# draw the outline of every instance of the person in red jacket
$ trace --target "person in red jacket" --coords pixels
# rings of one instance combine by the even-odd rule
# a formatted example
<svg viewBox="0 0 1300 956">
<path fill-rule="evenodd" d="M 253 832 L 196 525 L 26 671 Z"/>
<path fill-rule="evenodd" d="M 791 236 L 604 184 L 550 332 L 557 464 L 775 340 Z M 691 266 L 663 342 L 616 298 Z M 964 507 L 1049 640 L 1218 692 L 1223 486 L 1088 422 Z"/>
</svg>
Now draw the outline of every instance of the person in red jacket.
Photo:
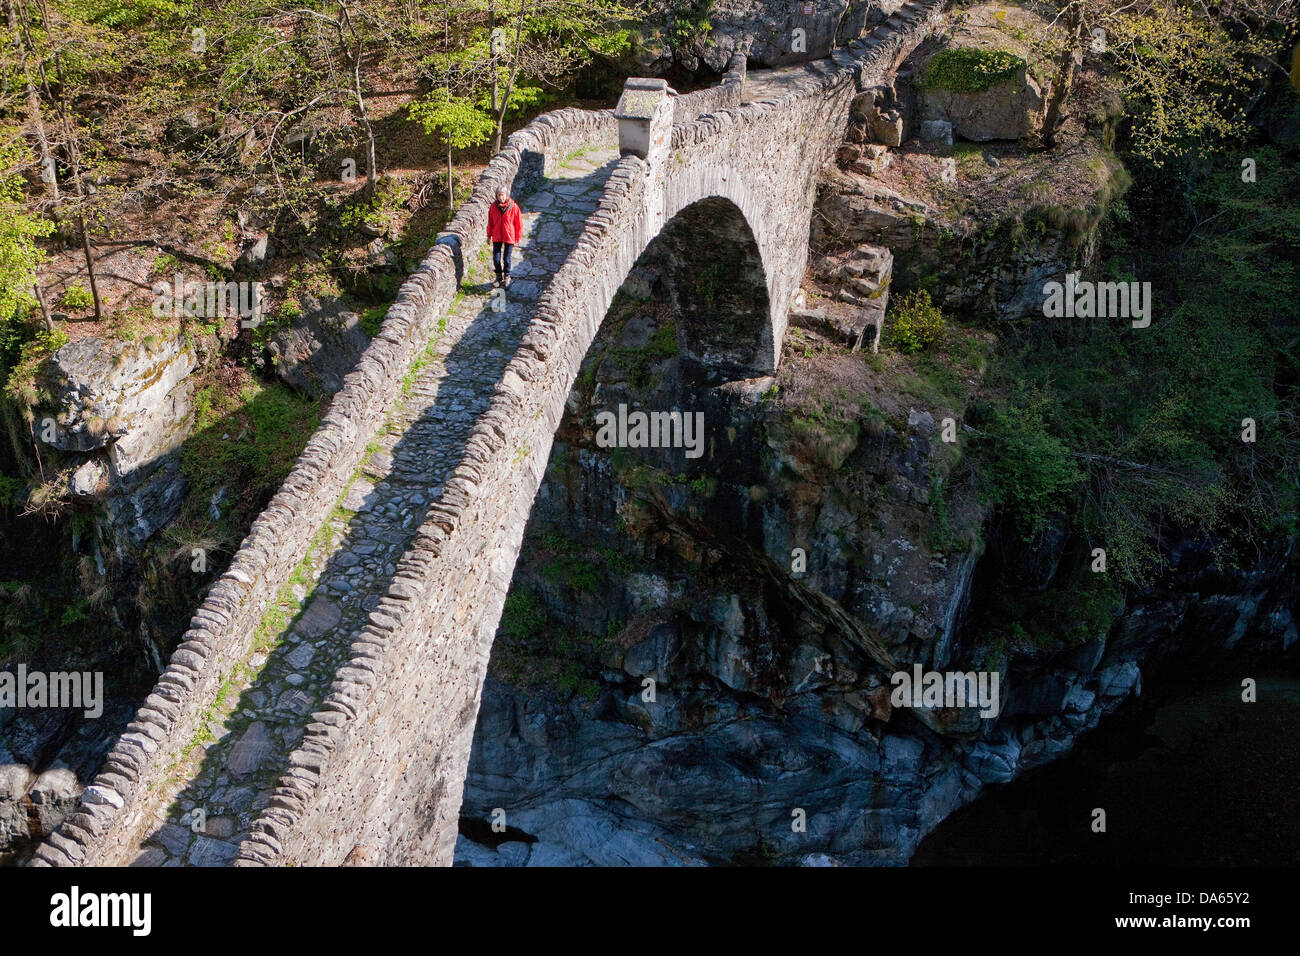
<svg viewBox="0 0 1300 956">
<path fill-rule="evenodd" d="M 487 227 L 488 239 L 492 242 L 494 268 L 496 275 L 495 285 L 508 287 L 510 283 L 511 254 L 514 245 L 518 243 L 522 234 L 521 211 L 519 206 L 503 187 L 496 191 L 495 202 L 489 207 Z"/>
</svg>

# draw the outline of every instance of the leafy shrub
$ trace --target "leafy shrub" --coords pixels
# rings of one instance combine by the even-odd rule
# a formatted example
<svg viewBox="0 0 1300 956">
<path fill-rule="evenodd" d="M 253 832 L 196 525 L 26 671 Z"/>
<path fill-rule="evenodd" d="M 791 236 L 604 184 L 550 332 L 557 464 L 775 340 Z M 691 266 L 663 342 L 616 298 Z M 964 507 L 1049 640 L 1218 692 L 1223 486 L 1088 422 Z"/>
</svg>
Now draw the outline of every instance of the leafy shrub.
<svg viewBox="0 0 1300 956">
<path fill-rule="evenodd" d="M 956 93 L 973 93 L 982 92 L 1012 77 L 1028 65 L 1024 59 L 1006 51 L 964 47 L 944 49 L 932 58 L 925 72 L 923 85 Z"/>
<path fill-rule="evenodd" d="M 507 596 L 504 606 L 500 627 L 503 635 L 514 641 L 526 642 L 545 626 L 548 618 L 545 608 L 531 593 L 524 591 L 511 591 Z"/>
<path fill-rule="evenodd" d="M 17 360 L 12 367 L 4 384 L 4 391 L 12 399 L 29 406 L 37 403 L 36 373 L 47 356 L 71 341 L 62 329 L 49 330 L 37 329 L 20 345 Z M 0 346 L 4 346 L 5 334 L 0 330 Z M 0 372 L 4 372 L 4 367 L 0 365 Z"/>
<path fill-rule="evenodd" d="M 890 340 L 899 350 L 909 354 L 932 348 L 941 341 L 945 323 L 941 310 L 933 305 L 929 291 L 917 290 L 903 296 L 897 303 L 890 327 Z"/>
<path fill-rule="evenodd" d="M 181 262 L 175 255 L 168 253 L 162 253 L 155 258 L 152 269 L 154 275 L 164 276 L 169 275 L 179 270 L 181 266 Z"/>
<path fill-rule="evenodd" d="M 64 308 L 75 311 L 82 311 L 89 308 L 93 305 L 93 294 L 84 286 L 79 283 L 68 286 L 60 298 L 60 305 Z"/>
<path fill-rule="evenodd" d="M 1046 528 L 1051 515 L 1064 509 L 1067 498 L 1084 478 L 1064 444 L 1046 429 L 1040 400 L 993 408 L 980 443 L 994 502 L 1004 508 L 1023 539 L 1029 540 Z"/>
<path fill-rule="evenodd" d="M 364 309 L 361 314 L 360 319 L 361 328 L 369 337 L 374 338 L 381 330 L 383 321 L 388 311 L 388 306 L 381 305 Z"/>
<path fill-rule="evenodd" d="M 715 0 L 682 0 L 671 12 L 669 35 L 674 45 L 685 46 L 702 36 L 711 32 L 713 28 L 710 17 L 715 5 Z"/>
<path fill-rule="evenodd" d="M 24 486 L 23 482 L 19 479 L 0 474 L 0 508 L 9 508 L 18 504 L 20 494 Z"/>
</svg>

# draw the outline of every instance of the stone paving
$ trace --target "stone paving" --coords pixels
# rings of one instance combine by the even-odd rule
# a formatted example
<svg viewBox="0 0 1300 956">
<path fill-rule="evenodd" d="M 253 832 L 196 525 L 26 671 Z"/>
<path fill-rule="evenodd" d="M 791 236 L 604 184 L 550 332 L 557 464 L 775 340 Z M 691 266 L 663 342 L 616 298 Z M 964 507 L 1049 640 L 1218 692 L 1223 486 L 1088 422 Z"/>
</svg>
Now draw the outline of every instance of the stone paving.
<svg viewBox="0 0 1300 956">
<path fill-rule="evenodd" d="M 411 537 L 458 462 L 464 442 L 521 339 L 548 278 L 563 264 L 598 201 L 619 154 L 611 142 L 565 158 L 556 174 L 522 200 L 524 236 L 515 250 L 511 287 L 493 295 L 490 245 L 467 268 L 460 294 L 408 382 L 408 386 L 337 510 L 317 537 L 305 561 L 266 618 L 249 657 L 237 666 L 198 736 L 151 797 L 139 837 L 136 866 L 222 866 L 231 863 L 252 821 L 266 805 L 311 715 L 327 693 L 337 669 L 349 659 L 349 646 L 386 590 Z"/>
</svg>

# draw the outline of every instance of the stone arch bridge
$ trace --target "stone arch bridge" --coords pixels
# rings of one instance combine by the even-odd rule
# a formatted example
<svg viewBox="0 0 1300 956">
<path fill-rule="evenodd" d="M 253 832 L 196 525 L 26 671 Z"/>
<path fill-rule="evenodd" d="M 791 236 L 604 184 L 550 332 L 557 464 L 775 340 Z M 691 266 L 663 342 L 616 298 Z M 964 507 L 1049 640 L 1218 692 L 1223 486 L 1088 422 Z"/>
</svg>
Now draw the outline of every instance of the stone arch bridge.
<svg viewBox="0 0 1300 956">
<path fill-rule="evenodd" d="M 747 76 L 741 55 L 719 86 L 678 97 L 655 80 L 629 80 L 616 111 L 561 110 L 541 117 L 511 137 L 396 301 L 287 479 L 199 607 L 180 646 L 73 813 L 36 852 L 35 865 L 301 865 L 450 863 L 482 682 L 527 519 L 577 372 L 617 290 L 652 241 L 672 266 L 669 291 L 680 310 L 683 355 L 707 375 L 736 378 L 772 372 L 777 365 L 791 300 L 805 270 L 815 178 L 841 144 L 853 96 L 885 81 L 930 30 L 943 0 L 911 0 L 864 38 L 813 64 Z M 512 188 L 527 211 L 519 275 L 503 299 L 486 284 L 484 237 L 488 204 L 499 184 Z M 718 287 L 701 302 L 702 269 L 708 267 Z"/>
</svg>

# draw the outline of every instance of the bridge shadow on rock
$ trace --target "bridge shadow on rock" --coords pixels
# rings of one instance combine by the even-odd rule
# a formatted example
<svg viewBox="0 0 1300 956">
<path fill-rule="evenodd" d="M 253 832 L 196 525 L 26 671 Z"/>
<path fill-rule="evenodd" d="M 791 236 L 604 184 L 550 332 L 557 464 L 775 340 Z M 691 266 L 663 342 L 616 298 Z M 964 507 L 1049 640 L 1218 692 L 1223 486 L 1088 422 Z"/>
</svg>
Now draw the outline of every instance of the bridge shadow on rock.
<svg viewBox="0 0 1300 956">
<path fill-rule="evenodd" d="M 638 261 L 638 266 L 651 268 L 660 275 L 666 297 L 678 318 L 685 371 L 688 377 L 711 384 L 769 374 L 773 349 L 767 279 L 757 242 L 743 213 L 731 200 L 711 196 L 685 207 L 667 224 Z"/>
<path fill-rule="evenodd" d="M 289 760 L 341 667 L 352 659 L 351 647 L 392 582 L 400 559 L 465 453 L 465 444 L 524 334 L 549 278 L 568 256 L 598 200 L 617 158 L 610 150 L 574 156 L 523 200 L 525 235 L 518 248 L 509 290 L 492 289 L 490 246 L 465 265 L 460 294 L 405 381 L 403 392 L 338 506 L 316 536 L 307 555 L 262 621 L 248 658 L 235 664 L 213 707 L 154 799 L 133 865 L 221 866 L 231 864 L 254 819 L 269 805 L 280 777 L 293 773 Z"/>
</svg>

